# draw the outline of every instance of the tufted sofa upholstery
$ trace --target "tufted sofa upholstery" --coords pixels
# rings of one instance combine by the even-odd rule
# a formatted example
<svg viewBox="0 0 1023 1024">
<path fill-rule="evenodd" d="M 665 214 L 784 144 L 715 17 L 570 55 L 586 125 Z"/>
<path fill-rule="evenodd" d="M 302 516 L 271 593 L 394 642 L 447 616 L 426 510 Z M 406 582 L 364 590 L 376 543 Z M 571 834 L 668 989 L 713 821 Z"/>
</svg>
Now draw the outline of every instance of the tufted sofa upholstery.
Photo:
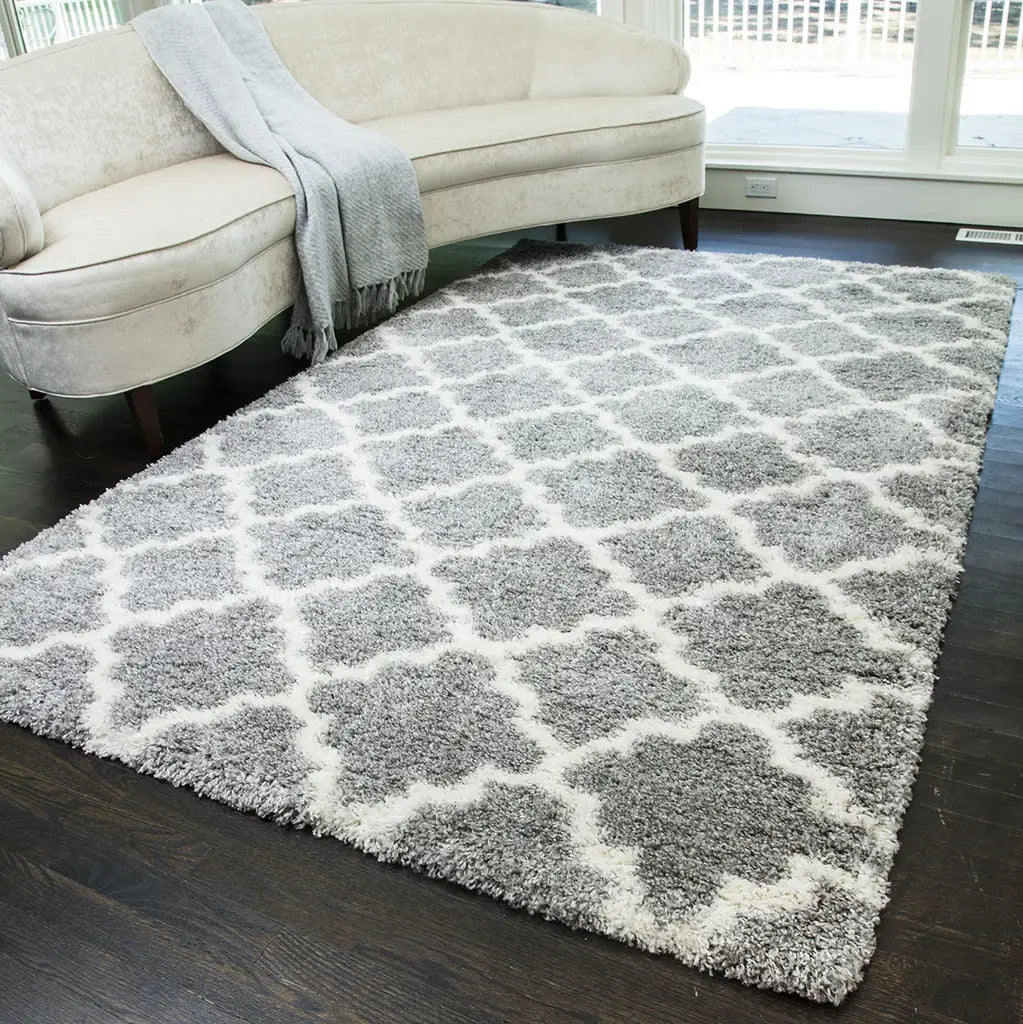
<svg viewBox="0 0 1023 1024">
<path fill-rule="evenodd" d="M 280 174 L 228 156 L 165 83 L 130 26 L 0 64 L 0 357 L 11 376 L 39 393 L 80 397 L 130 391 L 207 361 L 242 342 L 293 301 L 297 278 L 293 196 Z M 490 0 L 311 0 L 255 8 L 282 58 L 303 86 L 335 113 L 389 135 L 410 154 L 419 180 L 430 246 L 535 225 L 627 214 L 689 202 L 703 192 L 704 117 L 700 104 L 682 94 L 690 72 L 686 56 L 672 44 L 590 15 L 538 4 Z"/>
</svg>

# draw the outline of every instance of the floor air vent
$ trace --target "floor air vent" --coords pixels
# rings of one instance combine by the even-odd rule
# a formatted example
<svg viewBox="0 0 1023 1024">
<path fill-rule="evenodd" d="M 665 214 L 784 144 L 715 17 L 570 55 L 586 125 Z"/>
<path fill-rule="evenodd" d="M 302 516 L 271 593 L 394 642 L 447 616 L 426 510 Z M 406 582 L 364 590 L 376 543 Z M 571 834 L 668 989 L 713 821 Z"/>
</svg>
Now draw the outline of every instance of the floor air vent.
<svg viewBox="0 0 1023 1024">
<path fill-rule="evenodd" d="M 977 228 L 964 228 L 959 228 L 955 241 L 1018 245 L 1023 245 L 1023 231 L 1012 231 Z"/>
</svg>

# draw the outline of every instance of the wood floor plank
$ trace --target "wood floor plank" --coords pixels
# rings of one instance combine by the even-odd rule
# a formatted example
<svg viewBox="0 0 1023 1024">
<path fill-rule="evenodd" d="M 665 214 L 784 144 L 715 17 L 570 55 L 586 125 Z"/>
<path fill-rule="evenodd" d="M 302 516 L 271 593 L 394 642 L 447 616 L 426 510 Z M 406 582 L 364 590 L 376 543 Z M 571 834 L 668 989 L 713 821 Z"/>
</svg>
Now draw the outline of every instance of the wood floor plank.
<svg viewBox="0 0 1023 1024">
<path fill-rule="evenodd" d="M 216 959 L 228 955 L 236 963 L 254 963 L 281 930 L 281 925 L 258 911 L 258 904 L 247 905 L 224 897 L 219 888 L 199 885 L 185 873 L 137 856 L 112 836 L 96 837 L 90 830 L 76 829 L 63 831 L 57 822 L 47 821 L 0 801 L 0 849 L 115 903 L 168 932 L 193 935 L 190 947 Z"/>
<path fill-rule="evenodd" d="M 1004 763 L 941 747 L 936 739 L 929 739 L 926 753 L 921 765 L 919 777 L 921 785 L 939 786 L 952 780 L 959 788 L 958 792 L 964 794 L 964 799 L 972 799 L 972 789 L 992 791 L 1002 797 L 1015 797 L 1023 800 L 1023 771 L 1019 763 Z M 1000 820 L 1008 806 L 1013 814 L 1009 801 L 1001 799 L 992 806 L 992 813 Z"/>
<path fill-rule="evenodd" d="M 238 999 L 227 978 L 187 955 L 187 949 L 162 942 L 153 932 L 138 929 L 127 912 L 121 912 L 112 904 L 42 868 L 4 852 L 0 854 L 0 913 L 5 921 L 16 921 L 32 936 L 32 944 L 0 943 L 0 1018 L 24 1024 L 76 1021 L 135 1021 L 139 1024 L 163 1024 L 167 1021 L 195 1024 L 264 1024 L 263 1010 L 256 1004 L 241 1014 L 225 1008 L 227 1003 L 245 1010 L 245 1000 Z M 276 1013 L 275 1003 L 268 1001 L 265 1008 Z"/>
</svg>

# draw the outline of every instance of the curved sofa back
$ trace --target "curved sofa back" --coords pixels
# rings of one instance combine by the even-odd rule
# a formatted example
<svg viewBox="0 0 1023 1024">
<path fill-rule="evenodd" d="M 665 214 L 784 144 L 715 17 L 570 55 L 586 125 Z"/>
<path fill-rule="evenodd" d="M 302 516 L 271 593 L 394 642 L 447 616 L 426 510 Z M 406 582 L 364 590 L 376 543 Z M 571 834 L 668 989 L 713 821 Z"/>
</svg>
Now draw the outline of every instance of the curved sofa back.
<svg viewBox="0 0 1023 1024">
<path fill-rule="evenodd" d="M 309 0 L 303 3 L 273 4 L 255 8 L 285 63 L 302 85 L 333 112 L 357 122 L 417 111 L 526 99 L 595 95 L 647 95 L 682 91 L 688 76 L 688 62 L 676 47 L 609 21 L 550 6 L 516 0 Z M 154 66 L 132 28 L 127 27 L 37 52 L 0 65 L 0 136 L 5 151 L 22 170 L 42 211 L 85 193 L 143 173 L 218 152 L 220 147 L 184 106 Z"/>
</svg>

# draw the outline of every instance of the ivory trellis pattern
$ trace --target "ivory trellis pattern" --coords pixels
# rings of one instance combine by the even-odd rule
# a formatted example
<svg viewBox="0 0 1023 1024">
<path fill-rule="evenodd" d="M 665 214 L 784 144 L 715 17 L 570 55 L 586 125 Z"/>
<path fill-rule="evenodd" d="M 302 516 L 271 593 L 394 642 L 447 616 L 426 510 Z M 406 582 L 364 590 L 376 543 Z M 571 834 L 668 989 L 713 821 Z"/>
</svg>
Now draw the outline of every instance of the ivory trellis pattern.
<svg viewBox="0 0 1023 1024">
<path fill-rule="evenodd" d="M 297 822 L 579 927 L 592 928 L 753 984 L 837 1002 L 858 982 L 868 959 L 918 755 L 941 631 L 958 570 L 1014 292 L 1010 280 L 970 273 L 650 249 L 523 248 L 401 314 L 10 554 L 0 569 L 0 716 L 283 822 Z"/>
</svg>

